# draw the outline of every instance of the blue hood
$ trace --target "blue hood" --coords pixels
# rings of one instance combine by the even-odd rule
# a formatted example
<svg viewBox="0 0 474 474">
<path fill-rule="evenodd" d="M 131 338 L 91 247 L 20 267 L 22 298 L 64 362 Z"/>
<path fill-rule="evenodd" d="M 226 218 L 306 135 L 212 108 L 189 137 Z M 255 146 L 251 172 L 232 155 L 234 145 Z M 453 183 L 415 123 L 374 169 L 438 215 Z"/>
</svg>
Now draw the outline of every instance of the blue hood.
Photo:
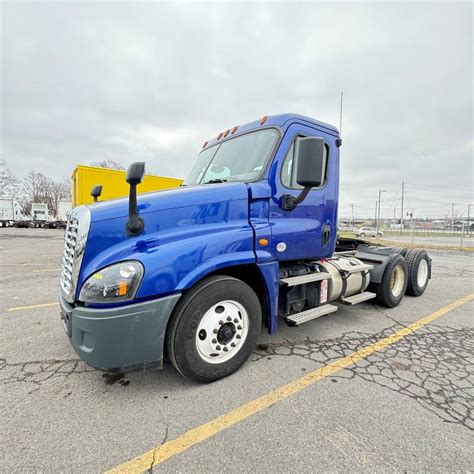
<svg viewBox="0 0 474 474">
<path fill-rule="evenodd" d="M 144 216 L 148 213 L 196 205 L 247 198 L 248 193 L 247 186 L 243 183 L 217 183 L 215 184 L 188 186 L 141 194 L 137 195 L 138 207 L 140 215 Z M 129 202 L 128 198 L 116 199 L 89 205 L 92 213 L 92 222 L 98 222 L 108 219 L 112 219 L 128 217 Z"/>
</svg>

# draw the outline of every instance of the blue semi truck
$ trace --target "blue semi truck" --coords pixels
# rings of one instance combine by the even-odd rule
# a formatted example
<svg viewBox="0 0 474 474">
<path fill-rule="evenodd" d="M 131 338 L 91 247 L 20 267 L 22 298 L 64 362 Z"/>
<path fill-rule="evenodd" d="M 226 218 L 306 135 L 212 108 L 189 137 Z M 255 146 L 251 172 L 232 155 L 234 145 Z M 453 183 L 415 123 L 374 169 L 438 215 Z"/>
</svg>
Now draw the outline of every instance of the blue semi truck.
<svg viewBox="0 0 474 474">
<path fill-rule="evenodd" d="M 144 163 L 134 163 L 127 169 L 130 197 L 76 207 L 69 215 L 65 238 L 59 297 L 61 317 L 73 347 L 86 363 L 109 372 L 161 366 L 166 356 L 183 376 L 201 382 L 211 382 L 232 374 L 244 364 L 254 349 L 263 326 L 273 335 L 281 322 L 296 326 L 337 311 L 340 304 L 355 304 L 372 299 L 387 307 L 396 307 L 406 293 L 417 297 L 424 292 L 431 276 L 431 261 L 426 251 L 375 246 L 355 239 L 340 239 L 337 235 L 340 136 L 336 127 L 292 113 L 265 117 L 249 124 L 228 129 L 204 144 L 181 188 L 136 195 L 144 173 Z"/>
</svg>

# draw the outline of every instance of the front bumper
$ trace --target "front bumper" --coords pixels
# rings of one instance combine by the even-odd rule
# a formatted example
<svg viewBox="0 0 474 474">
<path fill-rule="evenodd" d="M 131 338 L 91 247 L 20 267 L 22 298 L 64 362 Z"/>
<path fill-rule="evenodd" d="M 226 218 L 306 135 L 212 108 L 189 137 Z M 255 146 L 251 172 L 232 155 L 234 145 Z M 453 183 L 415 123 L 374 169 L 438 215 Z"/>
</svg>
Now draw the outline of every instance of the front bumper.
<svg viewBox="0 0 474 474">
<path fill-rule="evenodd" d="M 61 315 L 67 334 L 74 348 L 82 360 L 93 367 L 105 370 L 129 370 L 158 365 L 162 366 L 165 333 L 170 316 L 181 294 L 175 294 L 155 300 L 114 308 L 108 308 L 102 309 L 71 306 L 60 293 L 59 300 Z"/>
</svg>

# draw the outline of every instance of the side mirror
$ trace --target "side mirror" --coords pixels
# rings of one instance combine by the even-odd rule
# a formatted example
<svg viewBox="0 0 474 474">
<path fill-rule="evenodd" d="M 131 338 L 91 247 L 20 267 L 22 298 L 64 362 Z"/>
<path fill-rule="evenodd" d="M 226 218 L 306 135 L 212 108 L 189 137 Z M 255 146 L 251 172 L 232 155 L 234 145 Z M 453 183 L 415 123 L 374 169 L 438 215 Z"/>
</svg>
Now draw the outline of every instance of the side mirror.
<svg viewBox="0 0 474 474">
<path fill-rule="evenodd" d="M 91 188 L 90 194 L 93 198 L 95 203 L 96 202 L 97 202 L 102 192 L 103 186 L 101 185 L 96 185 Z"/>
<path fill-rule="evenodd" d="M 302 138 L 296 142 L 297 147 L 296 151 L 297 161 L 297 170 L 296 179 L 297 183 L 306 188 L 320 187 L 324 181 L 326 169 L 326 153 L 324 141 L 322 138 L 312 137 Z"/>
<path fill-rule="evenodd" d="M 289 194 L 282 195 L 282 208 L 285 210 L 292 210 L 305 199 L 310 190 L 314 187 L 318 187 L 322 185 L 325 179 L 327 162 L 327 157 L 324 140 L 317 137 L 309 137 L 305 138 L 301 138 L 296 141 L 296 148 L 295 153 L 297 166 L 296 173 L 296 180 L 298 184 L 305 187 L 297 197 Z"/>
<path fill-rule="evenodd" d="M 134 162 L 128 167 L 126 175 L 126 181 L 131 185 L 137 185 L 141 183 L 143 179 L 145 172 L 145 162 Z"/>
<path fill-rule="evenodd" d="M 139 217 L 137 202 L 137 191 L 136 189 L 137 185 L 141 183 L 143 179 L 145 171 L 145 162 L 134 162 L 128 167 L 126 175 L 126 182 L 130 185 L 129 200 L 129 219 L 126 225 L 126 233 L 131 236 L 140 234 L 144 229 L 144 223 L 143 219 Z"/>
</svg>

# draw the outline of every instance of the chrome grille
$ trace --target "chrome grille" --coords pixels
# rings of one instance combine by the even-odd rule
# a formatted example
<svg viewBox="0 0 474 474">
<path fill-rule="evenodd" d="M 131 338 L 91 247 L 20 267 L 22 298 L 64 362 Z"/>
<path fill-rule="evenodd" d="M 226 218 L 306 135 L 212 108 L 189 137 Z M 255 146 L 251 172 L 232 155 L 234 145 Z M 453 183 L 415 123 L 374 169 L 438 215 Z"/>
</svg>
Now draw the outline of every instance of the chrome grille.
<svg viewBox="0 0 474 474">
<path fill-rule="evenodd" d="M 72 210 L 68 215 L 68 219 L 65 234 L 64 247 L 62 263 L 62 269 L 60 279 L 60 285 L 67 301 L 74 302 L 75 293 L 77 282 L 90 224 L 90 210 L 85 206 L 81 206 Z"/>
</svg>

